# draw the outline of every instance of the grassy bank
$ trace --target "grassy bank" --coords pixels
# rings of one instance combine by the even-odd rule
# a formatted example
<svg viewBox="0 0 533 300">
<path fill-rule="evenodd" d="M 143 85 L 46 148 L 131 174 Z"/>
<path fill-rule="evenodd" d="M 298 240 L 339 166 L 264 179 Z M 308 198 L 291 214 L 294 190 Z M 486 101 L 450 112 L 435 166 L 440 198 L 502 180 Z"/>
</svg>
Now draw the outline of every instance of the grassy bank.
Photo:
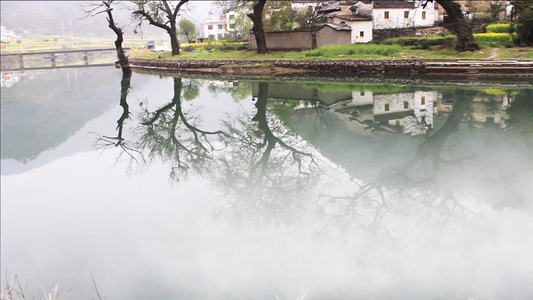
<svg viewBox="0 0 533 300">
<path fill-rule="evenodd" d="M 485 46 L 481 50 L 473 52 L 459 52 L 450 47 L 442 47 L 436 46 L 429 49 L 420 49 L 415 47 L 396 45 L 358 44 L 354 45 L 328 46 L 306 51 L 272 51 L 267 55 L 261 55 L 249 50 L 241 50 L 225 51 L 217 49 L 213 49 L 207 50 L 199 48 L 192 52 L 182 51 L 180 56 L 173 56 L 168 52 L 155 52 L 145 49 L 139 49 L 130 53 L 130 57 L 149 59 L 194 59 L 217 60 L 228 60 L 271 59 L 275 60 L 282 59 L 304 60 L 317 59 L 486 59 L 490 58 L 499 59 L 533 59 L 533 47 L 524 47 L 508 48 Z"/>
</svg>

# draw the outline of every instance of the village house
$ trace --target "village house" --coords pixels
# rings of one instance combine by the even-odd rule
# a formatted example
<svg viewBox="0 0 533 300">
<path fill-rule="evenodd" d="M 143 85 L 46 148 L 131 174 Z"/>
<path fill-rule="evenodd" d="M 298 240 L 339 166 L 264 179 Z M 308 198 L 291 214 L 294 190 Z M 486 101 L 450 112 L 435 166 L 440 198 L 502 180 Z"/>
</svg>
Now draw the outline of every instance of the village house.
<svg viewBox="0 0 533 300">
<path fill-rule="evenodd" d="M 215 15 L 214 13 L 210 12 L 208 17 L 205 21 L 201 23 L 200 28 L 200 37 L 197 39 L 201 41 L 211 37 L 216 40 L 221 39 L 225 37 L 230 33 L 226 30 L 227 26 L 227 23 L 230 18 L 229 16 L 223 16 Z"/>
<path fill-rule="evenodd" d="M 338 24 L 348 24 L 352 29 L 352 39 L 351 43 L 365 43 L 375 39 L 379 40 L 393 36 L 408 35 L 417 35 L 421 29 L 434 27 L 439 21 L 439 7 L 437 3 L 429 2 L 425 5 L 425 1 L 421 0 L 383 0 L 327 1 L 293 0 L 293 9 L 302 11 L 305 10 L 314 10 L 317 16 L 325 18 L 327 22 Z"/>
<path fill-rule="evenodd" d="M 313 49 L 327 45 L 342 45 L 351 43 L 352 35 L 352 28 L 345 24 L 337 24 L 327 23 L 313 31 L 290 31 L 268 32 L 265 33 L 266 42 L 269 50 L 298 50 Z M 257 49 L 257 45 L 253 32 L 250 35 L 250 49 Z"/>
<path fill-rule="evenodd" d="M 15 34 L 15 32 L 11 30 L 8 30 L 5 26 L 1 25 L 0 24 L 1 34 L 1 40 L 3 41 L 16 40 L 20 40 L 22 36 Z"/>
<path fill-rule="evenodd" d="M 417 35 L 417 29 L 434 27 L 437 21 L 438 13 L 435 12 L 435 4 L 429 1 L 426 5 L 422 5 L 424 1 L 418 0 L 405 1 L 401 0 L 381 0 L 377 1 L 365 0 L 358 1 L 347 1 L 325 2 L 319 5 L 318 13 L 321 14 L 330 22 L 336 23 L 343 22 L 351 26 L 353 30 L 352 35 L 352 43 L 364 42 L 368 42 L 375 39 L 379 40 L 393 36 L 408 35 Z"/>
</svg>

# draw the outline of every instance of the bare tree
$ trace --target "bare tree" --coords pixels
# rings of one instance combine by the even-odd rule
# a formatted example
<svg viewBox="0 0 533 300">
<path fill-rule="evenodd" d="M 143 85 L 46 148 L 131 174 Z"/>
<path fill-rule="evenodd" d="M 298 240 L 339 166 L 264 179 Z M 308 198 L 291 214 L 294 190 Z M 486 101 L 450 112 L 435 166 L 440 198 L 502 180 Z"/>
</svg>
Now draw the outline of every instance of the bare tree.
<svg viewBox="0 0 533 300">
<path fill-rule="evenodd" d="M 180 54 L 178 34 L 178 28 L 176 23 L 178 15 L 182 6 L 186 4 L 189 0 L 180 0 L 178 4 L 174 6 L 171 1 L 165 0 L 155 1 L 138 0 L 134 1 L 135 7 L 132 14 L 139 20 L 139 25 L 141 25 L 143 20 L 147 20 L 149 24 L 165 30 L 169 35 L 171 43 L 172 55 L 178 55 Z"/>
<path fill-rule="evenodd" d="M 268 52 L 264 30 L 263 25 L 263 13 L 267 0 L 257 0 L 253 1 L 243 0 L 234 0 L 232 1 L 217 1 L 217 5 L 221 7 L 226 11 L 232 10 L 247 9 L 251 6 L 252 12 L 247 15 L 250 19 L 252 21 L 253 25 L 251 30 L 254 35 L 257 46 L 257 54 L 268 54 Z"/>
<path fill-rule="evenodd" d="M 257 45 L 257 54 L 267 54 L 268 52 L 265 35 L 263 25 L 263 13 L 264 7 L 266 3 L 266 0 L 257 0 L 253 6 L 253 12 L 247 15 L 253 21 L 252 31 L 254 35 Z"/>
<path fill-rule="evenodd" d="M 436 2 L 441 5 L 446 12 L 448 16 L 450 21 L 453 25 L 454 31 L 457 35 L 457 41 L 456 50 L 461 52 L 468 51 L 475 51 L 480 49 L 480 48 L 473 35 L 471 26 L 465 18 L 460 4 L 453 0 L 424 0 L 427 1 L 423 4 L 424 8 L 428 2 Z"/>
<path fill-rule="evenodd" d="M 102 2 L 99 4 L 94 4 L 88 3 L 85 7 L 85 16 L 93 16 L 102 13 L 106 13 L 107 15 L 106 19 L 109 25 L 108 25 L 115 33 L 117 37 L 114 43 L 117 53 L 118 60 L 117 63 L 121 68 L 124 74 L 128 74 L 130 77 L 132 72 L 130 66 L 129 61 L 122 46 L 123 40 L 123 29 L 116 24 L 112 13 L 114 0 L 107 0 Z"/>
</svg>

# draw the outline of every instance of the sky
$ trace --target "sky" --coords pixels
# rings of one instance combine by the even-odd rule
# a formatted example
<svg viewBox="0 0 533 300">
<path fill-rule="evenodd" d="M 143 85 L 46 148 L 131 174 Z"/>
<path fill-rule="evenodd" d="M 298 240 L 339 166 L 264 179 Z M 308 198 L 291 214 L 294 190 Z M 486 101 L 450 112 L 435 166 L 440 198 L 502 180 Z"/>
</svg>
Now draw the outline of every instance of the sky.
<svg viewBox="0 0 533 300">
<path fill-rule="evenodd" d="M 216 12 L 218 10 L 217 9 L 214 4 L 214 1 L 205 1 L 197 0 L 195 1 L 190 1 L 189 3 L 190 14 L 195 23 L 201 23 L 201 21 L 206 19 L 210 11 Z M 187 11 L 185 14 L 189 14 Z"/>
<path fill-rule="evenodd" d="M 88 18 L 84 18 L 83 5 L 84 1 L 0 1 L 1 22 L 7 29 L 15 31 L 16 34 L 62 34 L 62 26 L 68 26 L 67 31 L 72 30 L 76 33 L 82 35 L 88 34 L 92 31 L 99 35 L 109 31 L 105 19 L 105 15 L 101 14 Z M 218 10 L 212 1 L 191 0 L 183 7 L 179 17 L 189 19 L 198 25 L 204 21 L 208 16 L 210 11 L 216 12 Z M 135 23 L 131 21 L 130 14 L 124 10 L 124 6 L 118 5 L 114 13 L 115 20 L 120 26 L 124 26 L 126 34 L 133 34 L 133 30 Z M 151 30 L 147 22 L 143 25 L 143 29 L 146 33 L 155 32 L 159 32 L 159 30 Z M 118 2 L 123 4 L 127 2 Z"/>
</svg>

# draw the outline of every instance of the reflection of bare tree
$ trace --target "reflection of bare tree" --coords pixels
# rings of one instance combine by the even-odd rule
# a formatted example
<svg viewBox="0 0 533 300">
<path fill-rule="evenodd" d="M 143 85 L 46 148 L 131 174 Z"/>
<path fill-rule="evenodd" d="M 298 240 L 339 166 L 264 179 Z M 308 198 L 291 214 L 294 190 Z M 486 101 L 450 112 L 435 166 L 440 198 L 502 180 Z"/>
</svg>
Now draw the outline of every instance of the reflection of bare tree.
<svg viewBox="0 0 533 300">
<path fill-rule="evenodd" d="M 122 150 L 119 155 L 118 159 L 124 154 L 131 158 L 133 162 L 139 163 L 138 159 L 143 160 L 142 156 L 139 150 L 136 149 L 135 146 L 128 142 L 123 138 L 123 134 L 124 122 L 128 119 L 130 115 L 129 108 L 127 101 L 128 92 L 130 87 L 131 81 L 131 72 L 123 72 L 123 74 L 121 82 L 120 105 L 123 109 L 123 111 L 120 117 L 117 122 L 117 137 L 106 136 L 102 136 L 96 133 L 97 137 L 95 144 L 97 149 L 105 149 L 109 147 L 118 147 Z"/>
<path fill-rule="evenodd" d="M 221 131 L 206 131 L 201 129 L 195 125 L 195 119 L 185 113 L 182 106 L 182 78 L 174 77 L 174 96 L 172 101 L 153 112 L 145 110 L 141 118 L 143 120 L 139 129 L 140 134 L 140 140 L 137 148 L 145 151 L 150 158 L 154 158 L 159 157 L 172 162 L 171 174 L 171 178 L 178 180 L 180 175 L 184 175 L 191 169 L 200 172 L 212 162 L 212 151 L 215 149 L 210 138 L 214 136 L 222 136 L 226 134 Z M 196 90 L 189 86 L 187 90 Z"/>
<path fill-rule="evenodd" d="M 441 177 L 449 175 L 451 169 L 457 168 L 472 158 L 471 156 L 449 159 L 444 159 L 443 154 L 445 143 L 452 133 L 456 132 L 472 101 L 472 95 L 463 90 L 456 90 L 454 109 L 439 130 L 428 129 L 425 139 L 416 152 L 400 166 L 389 170 L 382 170 L 382 175 L 372 182 L 358 185 L 356 193 L 346 196 L 337 196 L 327 195 L 323 197 L 324 213 L 333 222 L 338 222 L 344 226 L 353 226 L 361 228 L 376 228 L 387 231 L 382 225 L 384 218 L 389 215 L 394 214 L 404 215 L 409 214 L 416 214 L 423 218 L 436 218 L 442 220 L 449 218 L 459 213 L 469 211 L 455 197 L 453 190 Z"/>
<path fill-rule="evenodd" d="M 257 126 L 241 118 L 237 118 L 234 123 L 226 122 L 226 126 L 230 135 L 225 141 L 227 148 L 224 154 L 218 159 L 219 163 L 218 173 L 216 179 L 217 183 L 224 188 L 234 201 L 227 204 L 219 213 L 227 213 L 241 220 L 250 218 L 255 223 L 261 224 L 270 222 L 274 219 L 284 222 L 294 221 L 303 210 L 308 199 L 305 195 L 317 180 L 318 164 L 314 155 L 301 149 L 305 148 L 301 139 L 292 133 L 275 116 L 267 114 L 268 90 L 268 83 L 261 82 L 259 86 L 259 93 L 256 105 L 257 111 L 252 120 L 256 122 Z"/>
</svg>

